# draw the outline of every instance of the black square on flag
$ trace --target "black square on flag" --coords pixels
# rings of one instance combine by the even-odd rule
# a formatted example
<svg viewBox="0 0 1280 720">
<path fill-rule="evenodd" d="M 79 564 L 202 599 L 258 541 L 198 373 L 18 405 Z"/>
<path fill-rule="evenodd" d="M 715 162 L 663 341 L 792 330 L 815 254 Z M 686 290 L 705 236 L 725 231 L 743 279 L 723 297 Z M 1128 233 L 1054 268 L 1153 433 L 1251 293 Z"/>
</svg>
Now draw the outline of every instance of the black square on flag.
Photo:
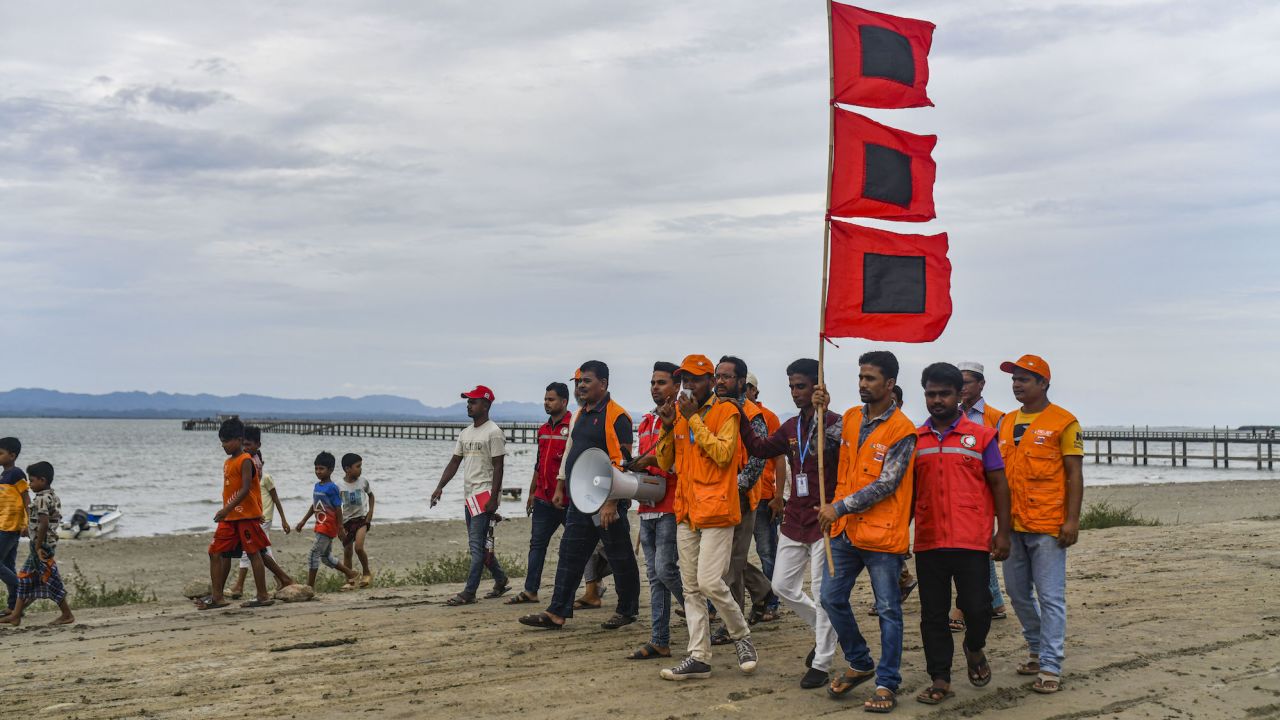
<svg viewBox="0 0 1280 720">
<path fill-rule="evenodd" d="M 915 82 L 915 64 L 910 41 L 902 35 L 889 29 L 871 25 L 861 25 L 859 29 L 861 52 L 862 76 L 867 77 L 874 77 L 886 79 L 912 87 Z"/>
<path fill-rule="evenodd" d="M 863 268 L 863 295 L 862 310 L 866 313 L 917 314 L 924 312 L 926 303 L 926 265 L 924 256 L 903 256 L 865 253 Z"/>
<path fill-rule="evenodd" d="M 871 143 L 864 143 L 864 179 L 863 196 L 905 208 L 910 206 L 913 193 L 911 171 L 911 157 L 895 149 Z"/>
</svg>

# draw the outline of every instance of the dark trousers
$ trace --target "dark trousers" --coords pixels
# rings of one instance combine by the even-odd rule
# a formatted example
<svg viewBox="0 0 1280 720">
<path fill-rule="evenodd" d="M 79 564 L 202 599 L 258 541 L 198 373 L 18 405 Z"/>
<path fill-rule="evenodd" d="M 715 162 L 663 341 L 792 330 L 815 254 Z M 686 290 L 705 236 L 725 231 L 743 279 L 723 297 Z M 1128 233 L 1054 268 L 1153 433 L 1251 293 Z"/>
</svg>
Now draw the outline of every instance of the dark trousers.
<svg viewBox="0 0 1280 720">
<path fill-rule="evenodd" d="M 524 589 L 531 595 L 537 595 L 540 588 L 545 559 L 549 543 L 556 530 L 565 523 L 565 510 L 557 509 L 554 505 L 539 498 L 534 498 L 531 520 L 531 533 L 527 566 L 527 572 Z"/>
<path fill-rule="evenodd" d="M 966 625 L 964 644 L 970 651 L 981 651 L 985 645 L 991 622 L 989 579 L 989 553 L 982 551 L 940 549 L 916 552 L 915 560 L 921 611 L 921 631 L 928 673 L 931 679 L 950 682 L 954 648 L 952 636 L 948 624 L 952 600 L 951 590 L 953 582 L 956 590 L 955 604 L 964 614 Z"/>
<path fill-rule="evenodd" d="M 583 514 L 571 505 L 567 510 L 565 524 L 559 548 L 559 557 L 553 597 L 546 611 L 564 618 L 572 618 L 574 597 L 597 542 L 603 543 L 604 551 L 613 570 L 618 598 L 616 613 L 634 618 L 638 613 L 640 589 L 637 559 L 632 545 L 628 515 L 629 501 L 618 501 L 618 518 L 606 528 L 595 526 L 590 515 Z"/>
<path fill-rule="evenodd" d="M 5 585 L 7 592 L 7 604 L 8 610 L 12 611 L 16 603 L 18 579 L 16 572 L 16 559 L 21 533 L 17 532 L 0 531 L 0 581 Z M 51 527 L 49 532 L 57 532 L 57 527 Z"/>
</svg>

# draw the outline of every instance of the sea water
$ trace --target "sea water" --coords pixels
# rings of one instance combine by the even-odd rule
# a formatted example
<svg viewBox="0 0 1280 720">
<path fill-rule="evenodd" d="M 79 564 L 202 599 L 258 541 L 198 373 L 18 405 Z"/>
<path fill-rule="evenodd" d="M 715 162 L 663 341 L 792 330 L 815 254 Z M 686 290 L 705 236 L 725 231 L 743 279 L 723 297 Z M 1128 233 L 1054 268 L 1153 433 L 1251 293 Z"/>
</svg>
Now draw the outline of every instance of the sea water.
<svg viewBox="0 0 1280 720">
<path fill-rule="evenodd" d="M 24 443 L 19 466 L 46 459 L 56 467 L 55 487 L 67 518 L 75 509 L 101 503 L 118 505 L 124 514 L 116 532 L 130 536 L 206 531 L 213 527 L 213 515 L 221 506 L 222 470 L 226 457 L 214 431 L 183 431 L 179 420 L 0 418 L 0 436 L 16 436 Z M 262 453 L 289 521 L 295 523 L 306 511 L 315 479 L 312 461 L 324 449 L 339 457 L 351 451 L 363 456 L 363 477 L 368 480 L 376 498 L 375 521 L 449 520 L 463 517 L 463 485 L 460 471 L 445 490 L 441 503 L 430 509 L 428 500 L 453 452 L 454 442 L 399 439 L 311 436 L 264 433 Z M 1273 479 L 1280 476 L 1275 472 L 1256 470 L 1251 459 L 1233 459 L 1238 468 L 1170 467 L 1168 459 L 1137 467 L 1118 459 L 1111 465 L 1093 463 L 1090 442 L 1083 469 L 1087 486 L 1124 484 Z M 505 462 L 504 487 L 528 489 L 537 453 L 534 445 L 509 443 Z M 501 511 L 509 515 L 523 515 L 524 497 L 519 501 L 504 499 Z M 1189 449 L 1192 454 L 1209 454 L 1207 447 Z"/>
</svg>

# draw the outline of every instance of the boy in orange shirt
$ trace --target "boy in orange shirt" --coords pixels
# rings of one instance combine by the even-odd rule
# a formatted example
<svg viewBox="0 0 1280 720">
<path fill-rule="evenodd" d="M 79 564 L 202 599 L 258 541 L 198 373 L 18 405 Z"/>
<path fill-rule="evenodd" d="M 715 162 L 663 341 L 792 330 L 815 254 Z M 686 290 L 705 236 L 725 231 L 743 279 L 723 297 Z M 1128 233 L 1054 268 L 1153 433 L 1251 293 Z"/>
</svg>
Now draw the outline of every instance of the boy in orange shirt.
<svg viewBox="0 0 1280 720">
<path fill-rule="evenodd" d="M 229 605 L 222 592 L 230 571 L 232 559 L 240 556 L 242 552 L 248 555 L 257 593 L 256 599 L 243 603 L 240 607 L 265 607 L 274 604 L 267 592 L 264 567 L 261 552 L 271 544 L 261 526 L 262 508 L 258 473 L 250 455 L 243 450 L 245 427 L 239 419 L 233 417 L 223 422 L 219 430 L 219 439 L 228 458 L 224 463 L 223 506 L 214 516 L 217 527 L 209 548 L 211 587 L 210 595 L 196 602 L 201 610 L 221 608 Z"/>
</svg>

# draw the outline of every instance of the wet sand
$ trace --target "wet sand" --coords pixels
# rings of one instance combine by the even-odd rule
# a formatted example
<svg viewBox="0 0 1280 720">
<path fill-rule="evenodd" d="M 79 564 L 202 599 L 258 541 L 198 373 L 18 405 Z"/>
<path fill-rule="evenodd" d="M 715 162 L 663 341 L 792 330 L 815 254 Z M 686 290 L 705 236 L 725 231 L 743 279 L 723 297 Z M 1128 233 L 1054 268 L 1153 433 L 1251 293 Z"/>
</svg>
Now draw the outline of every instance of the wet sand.
<svg viewBox="0 0 1280 720">
<path fill-rule="evenodd" d="M 0 630 L 6 665 L 0 688 L 14 713 L 73 718 L 195 717 L 513 717 L 546 718 L 605 714 L 644 718 L 785 717 L 824 715 L 859 708 L 862 690 L 843 702 L 797 686 L 812 636 L 792 613 L 753 630 L 762 661 L 754 676 L 740 675 L 729 652 L 717 647 L 712 680 L 675 684 L 658 679 L 659 663 L 623 660 L 625 652 L 647 640 L 647 593 L 642 593 L 642 621 L 614 632 L 599 628 L 609 609 L 580 612 L 562 632 L 536 631 L 514 622 L 523 610 L 492 601 L 455 609 L 441 604 L 461 586 L 406 587 L 322 595 L 319 601 L 254 610 L 197 611 L 179 594 L 184 583 L 207 574 L 206 536 L 190 535 L 61 543 L 63 572 L 77 564 L 86 576 L 113 584 L 133 580 L 156 590 L 155 603 L 78 611 L 76 626 L 41 628 L 54 613 L 32 613 L 19 630 Z M 970 688 L 956 663 L 957 697 L 936 709 L 916 703 L 912 696 L 927 684 L 918 630 L 918 600 L 908 599 L 900 717 L 1081 718 L 1280 718 L 1280 507 L 1280 480 L 1088 488 L 1085 502 L 1106 499 L 1171 524 L 1086 531 L 1069 559 L 1069 631 L 1064 691 L 1054 696 L 1037 696 L 1012 667 L 1025 655 L 1016 618 L 994 623 L 988 649 L 996 678 L 986 689 Z M 367 543 L 376 568 L 399 569 L 466 549 L 460 522 L 377 525 Z M 529 526 L 521 517 L 500 526 L 498 545 L 502 554 L 523 555 Z M 288 570 L 303 565 L 311 533 L 286 537 L 273 535 Z M 879 635 L 871 617 L 857 617 L 874 649 Z M 864 581 L 853 591 L 858 608 L 871 600 Z M 543 576 L 543 598 L 549 597 L 555 552 Z M 687 640 L 682 622 L 672 630 L 678 646 Z"/>
</svg>

